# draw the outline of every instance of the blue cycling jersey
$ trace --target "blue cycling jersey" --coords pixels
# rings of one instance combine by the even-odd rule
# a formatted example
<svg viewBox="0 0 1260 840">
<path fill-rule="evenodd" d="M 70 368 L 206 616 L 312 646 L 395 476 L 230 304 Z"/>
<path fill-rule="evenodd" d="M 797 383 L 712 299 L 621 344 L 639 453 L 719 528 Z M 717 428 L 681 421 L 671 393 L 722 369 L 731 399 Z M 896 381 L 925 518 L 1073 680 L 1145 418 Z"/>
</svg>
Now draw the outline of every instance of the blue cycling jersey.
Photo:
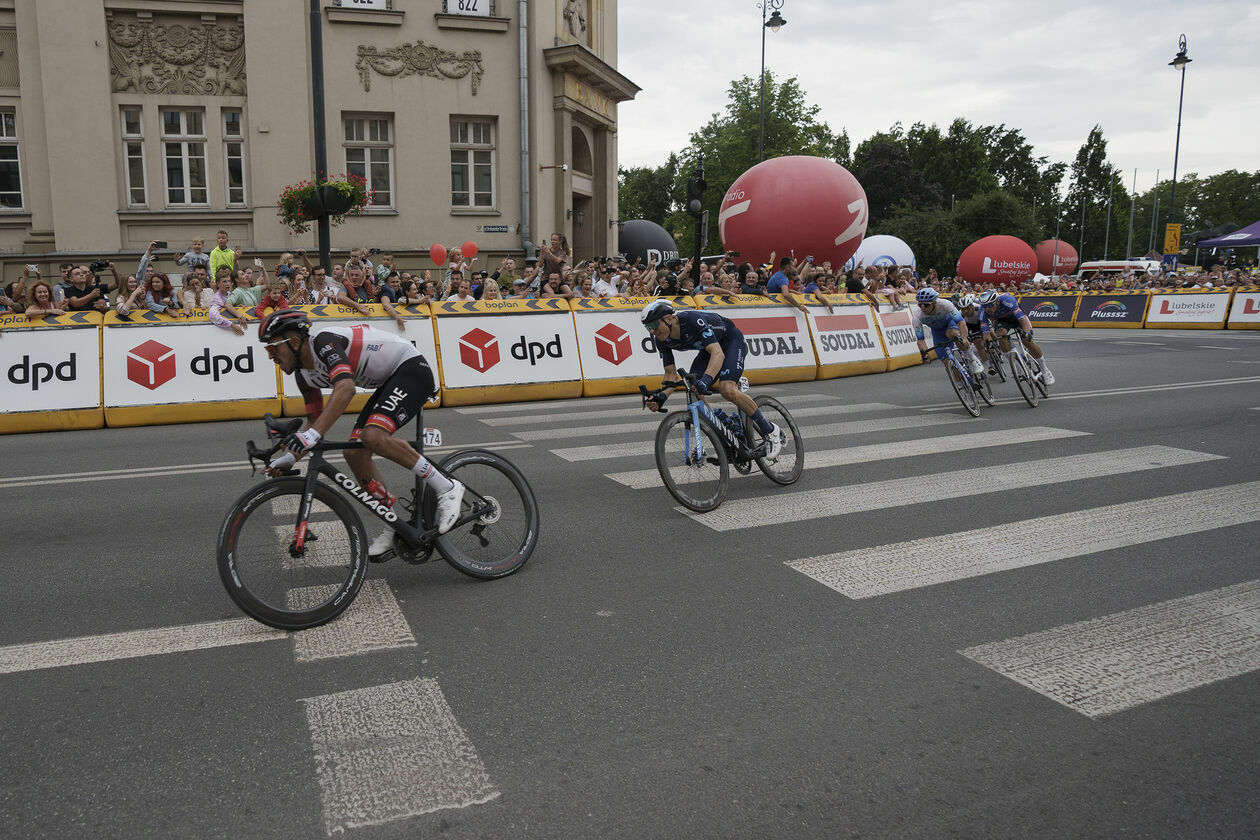
<svg viewBox="0 0 1260 840">
<path fill-rule="evenodd" d="M 999 320 L 1008 321 L 1022 319 L 1024 315 L 1015 297 L 1009 294 L 1000 294 L 997 299 L 996 305 L 989 311 L 986 307 L 986 312 L 990 319 L 995 321 Z"/>
</svg>

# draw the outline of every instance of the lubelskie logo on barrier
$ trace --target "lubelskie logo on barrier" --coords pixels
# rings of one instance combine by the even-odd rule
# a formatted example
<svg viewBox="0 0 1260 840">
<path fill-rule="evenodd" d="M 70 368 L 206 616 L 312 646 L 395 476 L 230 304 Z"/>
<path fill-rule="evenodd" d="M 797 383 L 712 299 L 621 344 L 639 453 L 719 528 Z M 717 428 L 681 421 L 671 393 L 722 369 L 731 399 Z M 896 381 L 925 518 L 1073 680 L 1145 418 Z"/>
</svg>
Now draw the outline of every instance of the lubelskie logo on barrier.
<svg viewBox="0 0 1260 840">
<path fill-rule="evenodd" d="M 56 362 L 31 361 L 30 355 L 23 355 L 20 361 L 10 366 L 7 371 L 7 378 L 13 385 L 26 385 L 37 392 L 41 385 L 56 379 L 63 382 L 71 382 L 77 378 L 77 354 L 72 352 L 67 360 Z"/>
</svg>

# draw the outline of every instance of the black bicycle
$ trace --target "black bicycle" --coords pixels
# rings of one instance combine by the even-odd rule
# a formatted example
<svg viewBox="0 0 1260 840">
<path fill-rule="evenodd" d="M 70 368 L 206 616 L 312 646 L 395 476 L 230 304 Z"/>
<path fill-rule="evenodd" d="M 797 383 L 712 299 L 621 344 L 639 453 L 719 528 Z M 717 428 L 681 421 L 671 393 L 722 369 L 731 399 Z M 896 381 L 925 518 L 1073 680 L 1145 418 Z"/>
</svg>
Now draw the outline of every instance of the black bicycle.
<svg viewBox="0 0 1260 840">
<path fill-rule="evenodd" d="M 730 414 L 709 408 L 694 385 L 698 377 L 680 370 L 681 381 L 663 383 L 663 389 L 685 388 L 687 407 L 667 414 L 658 427 L 655 439 L 655 460 L 664 484 L 676 501 L 692 510 L 703 512 L 715 509 L 725 498 L 731 465 L 741 474 L 750 474 L 754 462 L 771 481 L 786 486 L 797 481 L 802 473 L 805 450 L 802 436 L 791 414 L 781 402 L 767 395 L 759 395 L 753 399 L 766 419 L 779 426 L 785 437 L 781 451 L 772 458 L 767 455 L 767 444 L 749 417 L 736 409 Z M 639 385 L 644 407 L 654 393 Z"/>
<path fill-rule="evenodd" d="M 309 450 L 306 475 L 294 469 L 257 485 L 235 500 L 218 535 L 217 560 L 221 579 L 230 597 L 246 614 L 264 624 L 286 630 L 310 629 L 332 620 L 349 606 L 364 582 L 368 560 L 366 531 L 352 500 L 395 531 L 394 552 L 407 563 L 418 564 L 431 560 L 434 550 L 459 571 L 479 579 L 501 578 L 520 569 L 534 552 L 539 536 L 539 514 L 533 491 L 520 470 L 497 453 L 473 449 L 454 452 L 435 465 L 443 475 L 460 480 L 466 488 L 459 518 L 447 533 L 439 535 L 436 528 L 436 495 L 418 476 L 409 496 L 401 496 L 392 508 L 361 487 L 350 472 L 327 462 L 325 452 L 362 448 L 363 443 L 321 440 Z M 278 420 L 268 414 L 264 419 L 272 446 L 264 451 L 248 440 L 246 447 L 252 471 L 256 460 L 267 466 L 282 448 L 282 439 L 302 426 L 302 419 Z M 418 428 L 415 446 L 422 454 L 424 445 L 440 445 L 440 430 Z"/>
</svg>

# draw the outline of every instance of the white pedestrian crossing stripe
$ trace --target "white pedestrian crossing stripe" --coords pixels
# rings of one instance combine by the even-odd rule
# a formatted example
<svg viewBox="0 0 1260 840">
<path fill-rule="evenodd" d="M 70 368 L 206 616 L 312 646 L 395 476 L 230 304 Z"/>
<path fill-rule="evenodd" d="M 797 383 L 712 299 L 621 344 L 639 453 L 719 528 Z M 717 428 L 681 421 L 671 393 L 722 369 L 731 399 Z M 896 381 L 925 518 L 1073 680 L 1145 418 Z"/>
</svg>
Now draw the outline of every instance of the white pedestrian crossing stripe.
<svg viewBox="0 0 1260 840">
<path fill-rule="evenodd" d="M 961 488 L 984 485 L 993 487 L 994 491 L 1037 486 L 1220 460 L 1223 456 L 1161 446 L 1149 446 L 1016 463 L 997 467 L 982 467 L 847 486 L 825 494 L 812 490 L 742 499 L 729 499 L 715 511 L 700 514 L 681 507 L 675 509 L 716 531 L 727 531 L 781 524 L 855 512 L 892 508 L 950 497 Z"/>
<path fill-rule="evenodd" d="M 1074 710 L 1095 719 L 1260 669 L 1260 579 L 963 650 L 960 654 Z"/>
<path fill-rule="evenodd" d="M 461 808 L 490 801 L 500 796 L 468 736 L 460 726 L 435 679 L 422 678 L 302 699 L 313 748 L 326 832 L 330 835 L 369 825 L 379 825 L 444 809 Z"/>
<path fill-rule="evenodd" d="M 801 426 L 800 430 L 808 445 L 809 441 L 833 436 L 875 433 L 900 429 L 930 427 L 961 423 L 981 423 L 968 415 L 912 415 Z M 604 444 L 551 450 L 553 454 L 570 461 L 594 460 L 614 457 L 651 456 L 655 453 L 654 432 L 660 421 L 656 420 L 643 424 L 636 424 L 634 429 L 652 432 L 636 442 L 625 444 Z M 536 439 L 568 437 L 575 436 L 570 430 L 547 430 L 537 433 L 520 433 L 520 437 L 530 434 Z M 591 431 L 591 435 L 611 433 L 609 426 Z"/>
<path fill-rule="evenodd" d="M 893 443 L 887 442 L 819 451 L 809 450 L 803 463 L 806 470 L 840 466 L 988 447 L 1007 446 L 1022 446 L 1030 443 L 1088 435 L 1089 433 L 1046 427 L 1025 428 L 917 439 Z M 633 489 L 661 487 L 660 472 L 654 468 L 606 474 L 608 478 Z M 746 477 L 732 471 L 731 479 L 760 476 L 760 473 L 751 473 Z M 676 481 L 685 482 L 685 476 Z"/>
<path fill-rule="evenodd" d="M 972 530 L 789 561 L 785 564 L 850 598 L 863 599 L 1111 550 L 1260 520 L 1260 481 L 1125 503 Z"/>
<path fill-rule="evenodd" d="M 541 414 L 491 418 L 479 420 L 483 424 L 493 426 L 526 426 L 547 423 L 600 420 L 607 420 L 613 418 L 644 418 L 644 409 L 636 401 L 635 405 L 608 409 L 562 413 Z M 884 403 L 838 404 L 793 409 L 793 416 L 820 416 L 895 410 L 900 406 Z M 716 405 L 715 407 L 734 410 L 732 405 Z"/>
</svg>

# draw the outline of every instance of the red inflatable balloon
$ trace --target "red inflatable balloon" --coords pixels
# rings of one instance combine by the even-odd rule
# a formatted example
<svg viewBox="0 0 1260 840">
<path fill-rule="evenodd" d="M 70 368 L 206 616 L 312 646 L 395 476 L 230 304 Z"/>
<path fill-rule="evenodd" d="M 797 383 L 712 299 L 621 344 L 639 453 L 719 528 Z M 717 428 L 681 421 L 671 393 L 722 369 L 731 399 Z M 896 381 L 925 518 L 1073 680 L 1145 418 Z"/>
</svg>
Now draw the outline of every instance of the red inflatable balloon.
<svg viewBox="0 0 1260 840">
<path fill-rule="evenodd" d="M 779 258 L 793 255 L 797 261 L 811 255 L 819 265 L 828 260 L 838 271 L 856 251 L 863 239 L 868 221 L 868 205 L 864 190 L 852 174 L 834 161 L 810 156 L 785 156 L 764 161 L 750 168 L 737 179 L 724 196 L 718 221 L 719 234 L 726 250 L 739 252 L 736 262 L 750 261 L 756 265 L 767 262 L 773 250 Z"/>
<path fill-rule="evenodd" d="M 470 260 L 476 256 L 478 252 L 478 247 L 474 241 L 468 241 L 463 243 L 460 248 L 463 258 Z"/>
<path fill-rule="evenodd" d="M 447 254 L 447 249 L 441 243 L 430 246 L 429 253 L 431 260 L 436 264 L 441 265 L 445 262 Z"/>
<path fill-rule="evenodd" d="M 957 275 L 971 284 L 1016 282 L 1031 278 L 1036 269 L 1037 259 L 1033 249 L 1026 243 L 1015 237 L 1003 235 L 994 235 L 980 239 L 966 248 L 958 260 Z"/>
<path fill-rule="evenodd" d="M 1072 273 L 1076 268 L 1079 262 L 1079 256 L 1075 248 L 1063 240 L 1047 239 L 1037 245 L 1035 250 L 1039 272 L 1046 275 L 1067 275 Z"/>
</svg>

